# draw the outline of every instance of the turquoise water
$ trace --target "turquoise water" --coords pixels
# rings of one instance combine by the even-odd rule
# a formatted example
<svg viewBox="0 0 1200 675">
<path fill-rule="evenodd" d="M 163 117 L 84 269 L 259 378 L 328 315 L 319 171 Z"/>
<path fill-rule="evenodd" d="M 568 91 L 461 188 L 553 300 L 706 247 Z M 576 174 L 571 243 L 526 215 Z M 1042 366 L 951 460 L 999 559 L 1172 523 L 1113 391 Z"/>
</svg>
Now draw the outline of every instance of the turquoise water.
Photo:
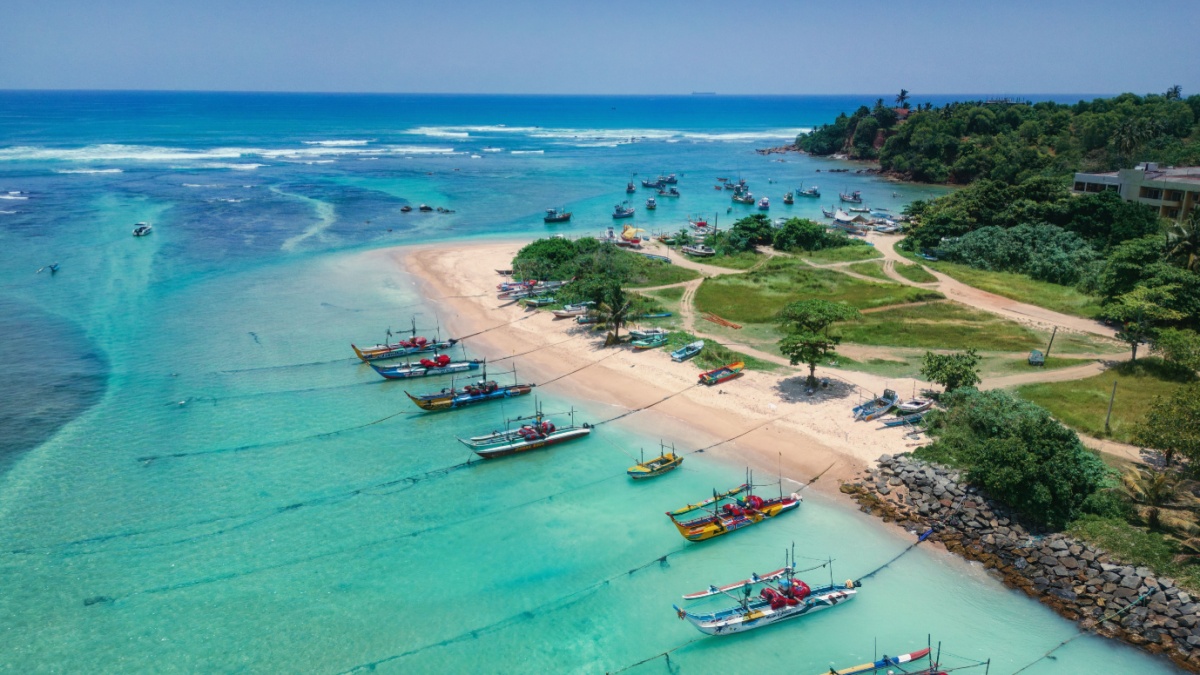
<svg viewBox="0 0 1200 675">
<path fill-rule="evenodd" d="M 505 416 L 529 411 L 529 400 L 424 416 L 403 399 L 403 383 L 385 382 L 347 357 L 349 340 L 378 340 L 384 327 L 433 322 L 439 310 L 406 277 L 358 255 L 383 245 L 600 230 L 630 173 L 680 172 L 682 200 L 636 217 L 639 226 L 678 226 L 689 212 L 727 216 L 728 195 L 712 191 L 713 177 L 740 174 L 776 202 L 797 183 L 863 190 L 870 205 L 899 204 L 934 192 L 851 174 L 816 173 L 839 164 L 789 156 L 784 164 L 752 152 L 826 116 L 826 99 L 705 99 L 698 113 L 691 100 L 426 98 L 2 94 L 0 103 L 0 227 L 2 362 L 21 365 L 23 375 L 0 383 L 4 444 L 0 449 L 0 668 L 17 671 L 343 671 L 372 666 L 384 672 L 609 672 L 701 637 L 670 610 L 681 594 L 778 567 L 792 541 L 802 556 L 835 558 L 835 579 L 861 576 L 903 551 L 911 539 L 810 492 L 799 513 L 706 544 L 687 544 L 661 513 L 742 481 L 742 469 L 710 453 L 689 457 L 682 470 L 643 485 L 624 478 L 630 448 L 654 445 L 622 421 L 603 426 L 589 439 L 540 453 L 451 470 L 469 457 L 453 436 L 489 431 Z M 739 672 L 769 668 L 812 673 L 869 660 L 874 652 L 916 650 L 931 632 L 950 652 L 992 661 L 992 673 L 1010 673 L 1076 632 L 1070 624 L 962 561 L 919 547 L 870 579 L 857 600 L 842 608 L 741 636 L 698 640 L 672 653 L 670 666 L 684 672 Z M 1026 673 L 1172 672 L 1168 664 L 1107 640 L 1080 639 Z M 561 204 L 577 214 L 570 226 L 545 227 L 540 212 Z M 399 205 L 425 202 L 457 210 L 449 215 L 400 214 Z M 538 393 L 548 411 L 574 406 L 550 385 Z M 137 240 L 128 233 L 138 219 L 154 222 L 154 234 Z M 667 662 L 658 658 L 632 672 L 662 672 Z M 580 421 L 613 414 L 584 406 Z M 604 122 L 612 105 L 636 109 Z M 818 205 L 798 203 L 792 213 L 813 215 Z M 35 270 L 57 260 L 57 275 Z"/>
</svg>

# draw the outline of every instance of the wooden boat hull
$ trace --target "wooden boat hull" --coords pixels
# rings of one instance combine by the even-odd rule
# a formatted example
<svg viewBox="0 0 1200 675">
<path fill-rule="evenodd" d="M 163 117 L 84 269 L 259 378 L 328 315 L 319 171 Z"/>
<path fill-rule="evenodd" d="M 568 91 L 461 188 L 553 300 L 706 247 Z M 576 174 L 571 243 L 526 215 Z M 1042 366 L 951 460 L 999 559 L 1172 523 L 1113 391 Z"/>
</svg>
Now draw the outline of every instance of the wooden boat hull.
<svg viewBox="0 0 1200 675">
<path fill-rule="evenodd" d="M 581 427 L 558 430 L 543 438 L 526 441 L 518 436 L 518 440 L 491 447 L 475 447 L 463 440 L 476 454 L 485 459 L 491 459 L 539 449 L 584 437 L 590 434 L 592 430 L 590 426 L 585 425 Z"/>
<path fill-rule="evenodd" d="M 457 343 L 457 340 L 446 340 L 448 341 L 430 342 L 422 346 L 405 346 L 399 343 L 384 345 L 378 345 L 374 347 L 360 349 L 352 343 L 352 349 L 364 364 L 377 360 L 382 360 L 437 350 L 447 350 Z"/>
<path fill-rule="evenodd" d="M 889 428 L 919 423 L 924 418 L 925 414 L 924 411 L 912 414 L 906 415 L 888 420 L 883 421 L 881 428 Z"/>
<path fill-rule="evenodd" d="M 773 518 L 798 508 L 800 501 L 798 495 L 792 497 L 770 501 L 761 509 L 750 514 L 739 516 L 732 516 L 721 513 L 694 520 L 681 523 L 672 518 L 673 523 L 684 538 L 694 542 L 705 541 L 758 523 L 770 518 Z"/>
<path fill-rule="evenodd" d="M 381 376 L 386 379 L 405 379 L 440 375 L 470 371 L 478 369 L 482 363 L 479 359 L 467 362 L 451 363 L 446 366 L 429 368 L 421 366 L 407 366 L 385 367 L 378 366 L 372 363 L 368 364 Z"/>
<path fill-rule="evenodd" d="M 545 223 L 554 223 L 567 222 L 571 220 L 572 214 L 568 213 L 561 216 L 557 216 L 553 217 L 549 216 L 544 217 L 543 219 Z"/>
<path fill-rule="evenodd" d="M 700 374 L 699 378 L 699 382 L 708 386 L 713 386 L 739 377 L 743 374 L 744 362 L 737 362 Z"/>
<path fill-rule="evenodd" d="M 888 657 L 872 662 L 834 671 L 833 675 L 859 675 L 863 673 L 873 673 L 884 668 L 912 662 L 920 660 L 928 656 L 931 650 L 926 648 L 909 653 L 892 657 Z M 829 670 L 819 675 L 830 675 Z"/>
<path fill-rule="evenodd" d="M 744 632 L 790 619 L 804 616 L 848 602 L 856 597 L 858 591 L 851 588 L 825 587 L 813 591 L 811 595 L 798 605 L 772 609 L 769 603 L 762 601 L 752 602 L 744 609 L 740 606 L 710 614 L 694 614 L 675 607 L 677 613 L 703 633 L 710 635 L 725 635 Z"/>
<path fill-rule="evenodd" d="M 686 594 L 681 597 L 686 600 L 691 600 L 714 596 L 722 593 L 740 589 L 747 585 L 766 582 L 781 578 L 793 568 L 785 567 L 771 572 L 764 575 L 752 575 L 751 578 L 730 584 L 718 587 L 712 586 L 704 591 Z"/>
<path fill-rule="evenodd" d="M 529 394 L 535 385 L 531 384 L 519 384 L 502 387 L 490 392 L 472 395 L 460 392 L 452 392 L 421 396 L 415 396 L 409 392 L 405 392 L 412 402 L 420 408 L 427 411 L 439 411 L 455 409 L 487 401 L 514 397 Z"/>
<path fill-rule="evenodd" d="M 672 360 L 676 362 L 682 362 L 694 357 L 703 350 L 704 343 L 701 341 L 697 341 L 677 350 L 673 351 L 671 355 Z"/>
<path fill-rule="evenodd" d="M 683 457 L 675 454 L 669 454 L 631 467 L 627 470 L 627 474 L 631 479 L 640 480 L 652 478 L 660 476 L 677 468 L 683 462 Z"/>
<path fill-rule="evenodd" d="M 852 412 L 856 421 L 871 421 L 884 415 L 895 406 L 898 401 L 898 397 L 895 392 L 889 390 L 885 390 L 885 394 L 881 397 L 855 407 Z"/>
</svg>

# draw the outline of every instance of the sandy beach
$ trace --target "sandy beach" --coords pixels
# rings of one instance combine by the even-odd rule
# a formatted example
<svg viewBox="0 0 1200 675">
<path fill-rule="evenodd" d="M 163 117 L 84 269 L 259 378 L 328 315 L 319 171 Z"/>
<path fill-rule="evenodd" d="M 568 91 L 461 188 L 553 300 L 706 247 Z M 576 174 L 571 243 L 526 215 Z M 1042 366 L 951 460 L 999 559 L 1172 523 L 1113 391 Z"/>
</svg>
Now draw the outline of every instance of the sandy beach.
<svg viewBox="0 0 1200 675">
<path fill-rule="evenodd" d="M 882 455 L 912 449 L 902 429 L 877 429 L 878 423 L 854 422 L 849 410 L 863 398 L 888 387 L 902 391 L 912 388 L 912 381 L 853 373 L 851 383 L 842 371 L 817 372 L 831 378 L 831 386 L 810 396 L 805 393 L 803 369 L 785 367 L 774 373 L 748 371 L 739 379 L 714 387 L 695 386 L 699 372 L 695 365 L 673 363 L 664 349 L 637 353 L 627 346 L 604 348 L 602 334 L 588 331 L 569 320 L 557 320 L 548 312 L 532 311 L 496 298 L 497 269 L 506 269 L 524 241 L 503 241 L 462 246 L 410 247 L 373 251 L 362 255 L 390 257 L 396 268 L 414 276 L 429 299 L 440 305 L 439 316 L 452 335 L 465 336 L 488 331 L 467 340 L 469 350 L 493 360 L 520 354 L 502 364 L 505 371 L 515 362 L 522 380 L 539 383 L 538 396 L 550 400 L 557 394 L 611 408 L 613 416 L 669 398 L 651 408 L 613 422 L 643 431 L 651 448 L 660 438 L 685 452 L 737 438 L 706 451 L 737 465 L 744 465 L 804 484 L 819 476 L 813 487 L 837 495 L 838 479 L 847 478 Z"/>
</svg>

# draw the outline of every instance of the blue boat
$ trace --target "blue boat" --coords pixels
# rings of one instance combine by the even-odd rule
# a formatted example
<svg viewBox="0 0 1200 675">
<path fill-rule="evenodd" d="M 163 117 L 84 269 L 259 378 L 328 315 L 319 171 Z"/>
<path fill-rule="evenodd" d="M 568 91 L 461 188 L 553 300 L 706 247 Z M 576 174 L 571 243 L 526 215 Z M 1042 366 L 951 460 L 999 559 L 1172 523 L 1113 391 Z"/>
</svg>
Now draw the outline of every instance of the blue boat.
<svg viewBox="0 0 1200 675">
<path fill-rule="evenodd" d="M 676 362 L 682 362 L 695 356 L 701 352 L 705 344 L 704 340 L 698 340 L 682 347 L 672 352 L 671 355 L 672 360 Z"/>
<path fill-rule="evenodd" d="M 886 388 L 883 395 L 865 403 L 861 404 L 853 409 L 853 413 L 855 421 L 870 421 L 882 416 L 894 407 L 898 401 L 898 396 L 896 392 Z"/>
<path fill-rule="evenodd" d="M 665 256 L 657 255 L 656 254 L 642 253 L 643 256 L 648 258 L 652 260 L 663 262 L 667 264 L 672 264 L 671 259 Z"/>
</svg>

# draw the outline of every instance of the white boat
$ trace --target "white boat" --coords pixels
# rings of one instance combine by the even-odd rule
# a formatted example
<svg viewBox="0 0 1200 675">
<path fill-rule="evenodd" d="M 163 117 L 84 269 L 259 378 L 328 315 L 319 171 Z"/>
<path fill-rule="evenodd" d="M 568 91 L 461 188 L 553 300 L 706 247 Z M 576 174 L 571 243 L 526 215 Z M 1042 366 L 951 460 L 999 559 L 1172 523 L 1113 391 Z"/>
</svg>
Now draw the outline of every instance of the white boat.
<svg viewBox="0 0 1200 675">
<path fill-rule="evenodd" d="M 653 328 L 637 329 L 628 330 L 629 335 L 636 340 L 648 339 L 653 337 L 664 336 L 668 335 L 670 333 L 666 329 L 654 327 Z"/>
<path fill-rule="evenodd" d="M 769 210 L 770 206 L 768 197 L 762 197 L 757 204 L 757 208 L 760 210 Z"/>
<path fill-rule="evenodd" d="M 698 257 L 710 257 L 716 254 L 714 249 L 702 244 L 698 244 L 694 245 L 681 247 L 682 252 L 686 254 Z"/>
<path fill-rule="evenodd" d="M 564 305 L 563 309 L 559 310 L 553 310 L 552 313 L 556 318 L 565 318 L 584 315 L 594 303 L 589 301 L 581 303 Z"/>
<path fill-rule="evenodd" d="M 148 235 L 152 231 L 152 227 L 149 223 L 143 222 L 137 223 L 132 231 L 132 235 L 139 237 Z"/>
<path fill-rule="evenodd" d="M 931 408 L 935 402 L 931 399 L 915 397 L 898 404 L 896 407 L 900 414 L 904 415 L 923 412 Z"/>
</svg>

